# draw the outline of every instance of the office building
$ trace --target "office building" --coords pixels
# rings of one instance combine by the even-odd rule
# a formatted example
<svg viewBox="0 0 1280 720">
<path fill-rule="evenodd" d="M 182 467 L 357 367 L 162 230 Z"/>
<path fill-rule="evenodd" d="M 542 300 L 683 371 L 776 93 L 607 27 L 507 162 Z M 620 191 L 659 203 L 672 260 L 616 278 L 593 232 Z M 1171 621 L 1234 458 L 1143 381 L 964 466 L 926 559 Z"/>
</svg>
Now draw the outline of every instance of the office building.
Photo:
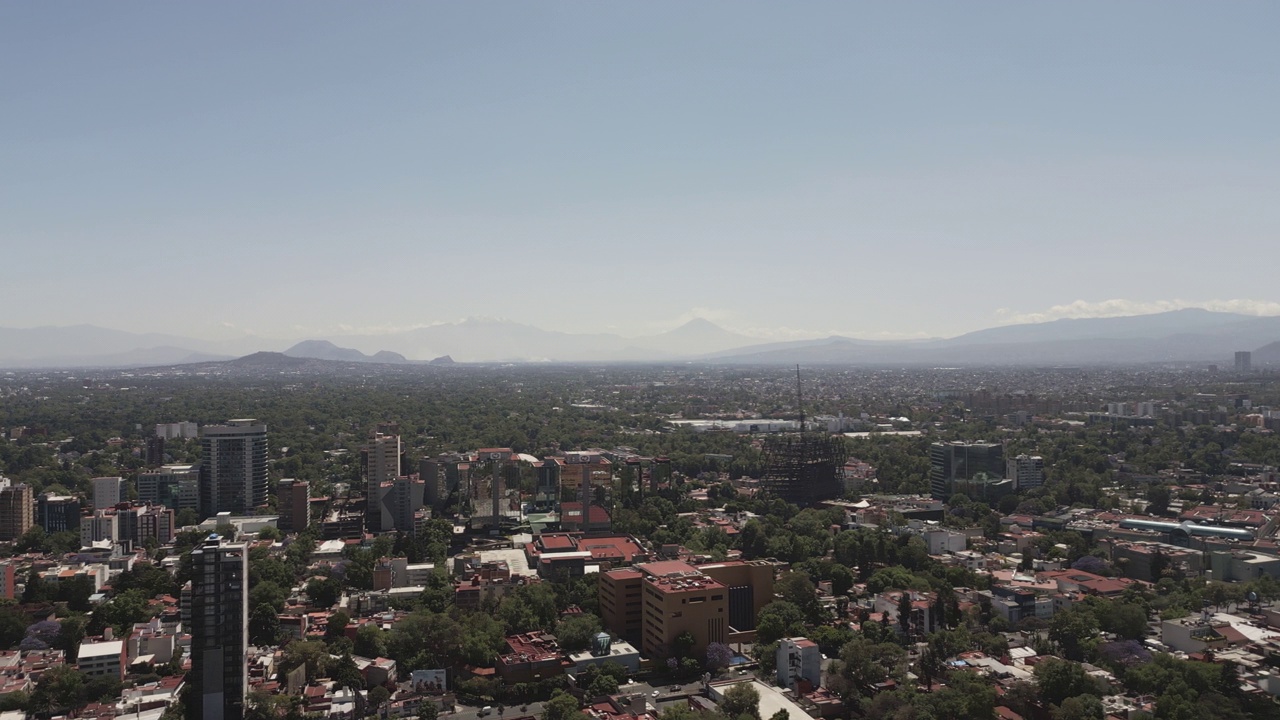
<svg viewBox="0 0 1280 720">
<path fill-rule="evenodd" d="M 226 425 L 204 427 L 201 436 L 202 453 L 199 479 L 197 511 L 202 519 L 224 512 L 234 515 L 252 515 L 260 507 L 267 503 L 267 461 L 268 457 L 267 426 L 253 419 L 229 420 Z"/>
<path fill-rule="evenodd" d="M 368 527 L 371 532 L 381 532 L 396 531 L 412 533 L 415 529 L 414 515 L 423 508 L 424 484 L 417 475 L 397 477 L 369 489 L 375 494 L 369 498 Z"/>
<path fill-rule="evenodd" d="M 959 491 L 958 486 L 965 490 L 978 490 L 982 496 L 990 495 L 984 486 L 999 483 L 1004 477 L 1006 470 L 1003 454 L 1003 447 L 999 444 L 954 442 L 934 443 L 930 446 L 930 485 L 933 498 L 946 500 Z M 1012 488 L 1012 481 L 1007 484 Z"/>
<path fill-rule="evenodd" d="M 38 497 L 37 506 L 36 522 L 49 534 L 69 531 L 78 532 L 81 514 L 81 504 L 78 498 L 71 496 L 62 496 L 49 493 L 43 493 Z"/>
<path fill-rule="evenodd" d="M 310 521 L 310 506 L 309 485 L 307 481 L 291 479 L 282 479 L 277 486 L 277 508 L 279 516 L 279 529 L 285 532 L 300 532 L 306 529 Z"/>
<path fill-rule="evenodd" d="M 661 661 L 671 656 L 675 639 L 687 631 L 694 639 L 693 655 L 701 655 L 710 642 L 753 642 L 755 637 L 755 618 L 759 611 L 773 599 L 773 566 L 766 562 L 729 562 L 695 566 L 679 561 L 661 561 L 600 573 L 598 586 L 601 617 L 609 630 L 641 649 L 646 657 Z"/>
<path fill-rule="evenodd" d="M 248 554 L 246 545 L 229 543 L 216 535 L 211 535 L 191 552 L 193 578 L 189 595 L 192 670 L 185 678 L 191 686 L 186 712 L 188 718 L 200 720 L 243 720 L 247 684 Z"/>
<path fill-rule="evenodd" d="M 124 479 L 120 477 L 98 477 L 91 480 L 93 491 L 93 508 L 98 510 L 114 507 L 127 499 Z"/>
<path fill-rule="evenodd" d="M 1234 364 L 1236 373 L 1246 373 L 1251 372 L 1252 354 L 1250 351 L 1238 351 L 1234 353 Z"/>
<path fill-rule="evenodd" d="M 1044 480 L 1044 465 L 1043 458 L 1039 456 L 1030 456 L 1023 454 L 1007 461 L 1006 477 L 1014 481 L 1014 489 L 1020 491 L 1024 489 L 1043 486 Z"/>
<path fill-rule="evenodd" d="M 14 540 L 30 530 L 34 523 L 34 511 L 33 488 L 25 483 L 13 484 L 8 478 L 0 477 L 0 540 Z"/>
<path fill-rule="evenodd" d="M 420 461 L 420 477 L 424 483 L 425 503 L 435 509 L 443 509 L 449 501 L 450 496 L 461 488 L 468 488 L 470 483 L 471 456 L 458 453 L 446 453 L 433 458 L 425 458 Z"/>
<path fill-rule="evenodd" d="M 161 505 L 177 510 L 188 509 L 197 510 L 200 470 L 198 465 L 188 465 L 172 464 L 163 466 L 158 469 L 139 473 L 137 480 L 138 501 L 155 505 Z"/>
</svg>

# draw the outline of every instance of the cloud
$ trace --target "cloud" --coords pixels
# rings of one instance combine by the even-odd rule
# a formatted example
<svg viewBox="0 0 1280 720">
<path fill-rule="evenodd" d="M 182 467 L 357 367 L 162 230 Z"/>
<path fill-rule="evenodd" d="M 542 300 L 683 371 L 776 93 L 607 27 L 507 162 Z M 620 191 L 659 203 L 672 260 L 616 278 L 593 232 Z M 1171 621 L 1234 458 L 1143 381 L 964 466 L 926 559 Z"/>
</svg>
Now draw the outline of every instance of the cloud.
<svg viewBox="0 0 1280 720">
<path fill-rule="evenodd" d="M 1178 299 L 1149 301 L 1141 301 L 1122 299 L 1111 299 L 1094 302 L 1079 300 L 1070 303 L 1053 306 L 1041 312 L 1018 312 L 1008 308 L 996 309 L 997 322 L 1004 324 L 1036 323 L 1068 318 L 1102 318 L 1151 314 L 1191 308 L 1258 316 L 1280 315 L 1280 302 L 1245 299 L 1191 301 Z"/>
</svg>

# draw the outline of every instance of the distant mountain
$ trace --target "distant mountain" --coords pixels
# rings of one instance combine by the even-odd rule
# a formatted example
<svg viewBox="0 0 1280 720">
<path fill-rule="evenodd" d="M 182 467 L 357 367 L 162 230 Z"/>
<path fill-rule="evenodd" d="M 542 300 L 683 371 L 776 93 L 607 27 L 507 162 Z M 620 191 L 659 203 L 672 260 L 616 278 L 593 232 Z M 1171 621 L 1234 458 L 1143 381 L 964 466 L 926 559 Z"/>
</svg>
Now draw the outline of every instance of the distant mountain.
<svg viewBox="0 0 1280 720">
<path fill-rule="evenodd" d="M 0 328 L 0 367 L 128 367 L 222 360 L 235 357 L 246 351 L 241 341 L 223 343 L 157 333 L 134 333 L 86 325 L 46 326 L 31 328 Z M 260 345 L 261 340 L 245 339 Z"/>
<path fill-rule="evenodd" d="M 1280 365 L 1280 340 L 1261 347 L 1252 352 L 1251 362 L 1254 367 L 1259 367 L 1276 366 Z"/>
<path fill-rule="evenodd" d="M 716 354 L 715 362 L 762 364 L 1096 364 L 1170 362 L 1227 362 L 1235 350 L 1254 348 L 1280 340 L 1280 317 L 1262 317 L 1188 309 L 1150 315 L 1089 319 L 1075 319 L 991 328 L 952 338 L 905 343 L 877 343 L 836 337 L 821 341 L 804 341 Z"/>
<path fill-rule="evenodd" d="M 284 351 L 283 355 L 296 358 L 306 358 L 352 362 L 407 363 L 406 357 L 398 353 L 383 350 L 371 355 L 367 355 L 359 350 L 340 347 L 326 340 L 307 340 L 298 343 Z"/>
<path fill-rule="evenodd" d="M 635 338 L 625 341 L 629 347 L 652 353 L 657 353 L 674 357 L 685 357 L 708 354 L 743 346 L 754 342 L 753 338 L 726 330 L 705 319 L 695 318 L 672 330 L 660 334 Z"/>
<path fill-rule="evenodd" d="M 424 359 L 448 355 L 460 362 L 482 362 L 505 361 L 532 362 L 555 361 L 640 361 L 690 357 L 751 343 L 751 338 L 727 331 L 706 320 L 695 319 L 673 330 L 659 334 L 632 338 L 606 333 L 571 333 L 544 330 L 533 326 L 504 320 L 473 318 L 454 323 L 444 323 L 396 333 L 362 336 L 341 336 L 328 338 L 336 345 L 370 351 L 373 344 L 393 348 L 409 358 Z"/>
<path fill-rule="evenodd" d="M 298 368 L 311 364 L 314 359 L 288 356 L 283 353 L 263 351 L 226 361 L 226 365 L 238 367 L 261 368 L 265 367 Z"/>
<path fill-rule="evenodd" d="M 838 336 L 789 342 L 758 343 L 699 318 L 665 333 L 629 338 L 607 333 L 566 333 L 503 320 L 471 319 L 380 335 L 330 337 L 299 342 L 281 353 L 259 353 L 233 362 L 332 361 L 344 363 L 383 363 L 432 362 L 622 362 L 695 361 L 726 364 L 1057 365 L 1175 362 L 1231 363 L 1233 351 L 1256 348 L 1254 362 L 1260 366 L 1280 363 L 1280 317 L 1259 317 L 1192 309 L 1142 316 L 1067 320 L 990 328 L 950 338 L 909 341 L 871 341 Z M 120 367 L 198 362 L 238 355 L 217 350 L 216 344 L 160 335 L 140 335 L 87 326 L 63 328 L 0 329 L 0 367 Z"/>
</svg>

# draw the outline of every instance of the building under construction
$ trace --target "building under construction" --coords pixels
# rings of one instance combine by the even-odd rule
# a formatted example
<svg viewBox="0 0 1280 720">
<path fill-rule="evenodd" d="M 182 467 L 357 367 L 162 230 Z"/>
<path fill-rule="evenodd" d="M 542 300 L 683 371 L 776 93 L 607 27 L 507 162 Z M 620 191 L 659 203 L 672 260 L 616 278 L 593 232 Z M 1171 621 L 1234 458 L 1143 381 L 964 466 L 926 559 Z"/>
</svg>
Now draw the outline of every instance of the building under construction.
<svg viewBox="0 0 1280 720">
<path fill-rule="evenodd" d="M 844 491 L 843 484 L 838 475 L 838 470 L 844 464 L 846 452 L 841 438 L 811 432 L 773 437 L 767 440 L 764 446 L 766 469 L 761 483 L 764 490 L 779 498 L 802 507 L 809 506 L 821 501 L 841 497 Z"/>
<path fill-rule="evenodd" d="M 800 433 L 779 436 L 768 439 L 764 444 L 765 472 L 761 485 L 766 492 L 803 508 L 822 501 L 841 497 L 844 493 L 843 483 L 837 473 L 847 460 L 845 446 L 842 438 L 820 433 L 809 433 L 806 429 L 800 380 L 800 371 L 797 365 L 797 405 L 800 411 Z"/>
</svg>

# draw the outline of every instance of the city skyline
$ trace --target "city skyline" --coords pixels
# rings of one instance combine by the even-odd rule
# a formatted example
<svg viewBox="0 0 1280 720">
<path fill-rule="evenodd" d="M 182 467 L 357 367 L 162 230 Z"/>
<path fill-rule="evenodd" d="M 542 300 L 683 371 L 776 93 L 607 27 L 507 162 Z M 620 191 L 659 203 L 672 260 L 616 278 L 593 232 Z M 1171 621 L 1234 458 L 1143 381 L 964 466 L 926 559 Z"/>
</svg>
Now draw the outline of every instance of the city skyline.
<svg viewBox="0 0 1280 720">
<path fill-rule="evenodd" d="M 1280 107 L 1280 52 L 1267 36 L 1280 11 L 1269 6 L 1075 4 L 1071 8 L 928 4 L 905 8 L 816 3 L 799 8 L 743 5 L 507 6 L 499 14 L 465 6 L 360 7 L 284 3 L 270 6 L 60 8 L 35 4 L 0 7 L 0 63 L 21 70 L 0 77 L 12 110 L 0 118 L 3 166 L 1 303 L 18 309 L 6 327 L 78 324 L 215 339 L 373 334 L 476 317 L 501 318 L 550 330 L 639 336 L 667 331 L 694 317 L 763 341 L 841 335 L 871 339 L 949 337 L 995 325 L 1195 308 L 1280 315 L 1280 297 L 1237 272 L 1205 272 L 1223 247 L 1246 251 L 1253 265 L 1275 263 L 1280 149 L 1268 121 Z"/>
</svg>

